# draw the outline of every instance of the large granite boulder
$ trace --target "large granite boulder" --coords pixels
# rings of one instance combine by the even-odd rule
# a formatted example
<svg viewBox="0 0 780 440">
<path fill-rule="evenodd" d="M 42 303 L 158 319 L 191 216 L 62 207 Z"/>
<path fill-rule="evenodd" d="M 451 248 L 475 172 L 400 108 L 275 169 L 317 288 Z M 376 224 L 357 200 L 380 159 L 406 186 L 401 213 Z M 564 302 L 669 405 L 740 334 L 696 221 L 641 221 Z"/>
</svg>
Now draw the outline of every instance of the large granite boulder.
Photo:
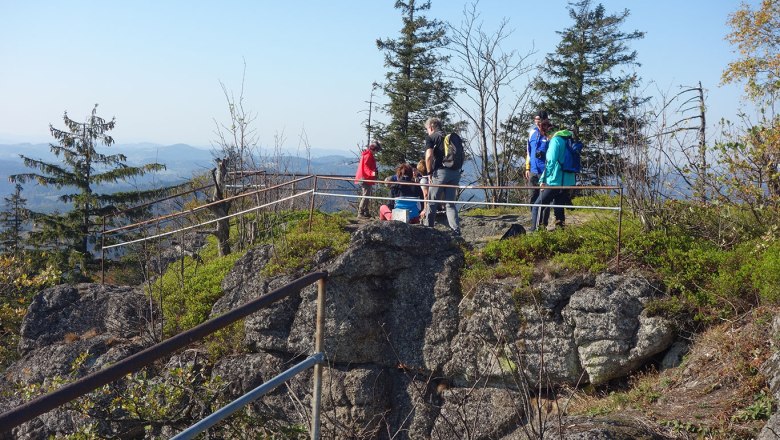
<svg viewBox="0 0 780 440">
<path fill-rule="evenodd" d="M 658 354 L 670 347 L 675 337 L 675 331 L 670 321 L 665 318 L 657 316 L 649 316 L 644 307 L 651 300 L 658 297 L 660 289 L 642 278 L 603 274 L 598 276 L 594 287 L 578 290 L 570 299 L 563 313 L 567 320 L 574 328 L 573 335 L 583 369 L 587 372 L 590 384 L 599 385 L 613 379 L 626 376 Z"/>
<path fill-rule="evenodd" d="M 158 313 L 151 308 L 148 298 L 141 289 L 107 285 L 79 284 L 74 286 L 62 285 L 43 290 L 35 296 L 22 323 L 19 349 L 22 357 L 5 371 L 0 392 L 0 411 L 8 410 L 24 402 L 21 390 L 33 384 L 43 384 L 44 389 L 74 380 L 134 354 L 152 343 L 151 324 Z M 89 421 L 89 416 L 68 407 L 60 407 L 16 428 L 12 438 L 31 439 L 58 437 L 72 432 Z"/>
<path fill-rule="evenodd" d="M 460 329 L 452 343 L 452 351 L 462 355 L 454 356 L 444 373 L 464 385 L 484 377 L 497 381 L 503 381 L 519 368 L 530 378 L 543 377 L 547 384 L 602 384 L 616 378 L 625 377 L 672 345 L 675 333 L 671 323 L 664 318 L 647 316 L 643 306 L 658 294 L 658 289 L 640 277 L 605 275 L 579 276 L 548 282 L 520 293 L 511 284 L 493 283 L 481 285 L 471 297 L 463 300 L 460 307 Z"/>
<path fill-rule="evenodd" d="M 151 317 L 148 299 L 138 288 L 83 283 L 74 286 L 62 285 L 46 289 L 34 297 L 22 324 L 19 349 L 23 355 L 35 349 L 63 342 L 67 338 L 77 337 L 85 333 L 106 334 L 116 338 L 129 339 L 145 334 Z"/>
<path fill-rule="evenodd" d="M 62 285 L 43 290 L 34 298 L 22 323 L 19 347 L 22 358 L 7 369 L 5 377 L 17 383 L 34 383 L 53 376 L 80 375 L 103 367 L 138 351 L 152 341 L 150 325 L 156 314 L 150 307 L 148 298 L 141 289 L 126 287 L 85 283 L 74 286 Z M 87 354 L 85 362 L 79 367 L 82 371 L 72 372 L 73 362 L 83 353 Z"/>
<path fill-rule="evenodd" d="M 778 336 L 780 336 L 780 316 L 775 316 L 772 322 L 772 348 L 774 352 L 761 366 L 761 372 L 766 378 L 773 398 L 775 402 L 780 402 L 780 349 L 777 345 Z M 775 412 L 769 419 L 757 438 L 759 440 L 770 440 L 780 439 L 780 413 Z"/>
</svg>

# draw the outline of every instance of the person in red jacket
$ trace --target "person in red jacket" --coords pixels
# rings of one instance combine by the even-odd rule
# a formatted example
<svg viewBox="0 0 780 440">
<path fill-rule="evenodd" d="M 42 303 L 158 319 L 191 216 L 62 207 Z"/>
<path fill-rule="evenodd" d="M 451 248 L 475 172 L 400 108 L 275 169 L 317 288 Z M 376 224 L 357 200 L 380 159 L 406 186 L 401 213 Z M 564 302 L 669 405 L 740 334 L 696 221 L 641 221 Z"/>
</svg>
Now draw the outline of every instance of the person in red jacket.
<svg viewBox="0 0 780 440">
<path fill-rule="evenodd" d="M 355 184 L 359 184 L 361 189 L 361 197 L 358 209 L 358 217 L 366 218 L 370 217 L 369 199 L 364 196 L 371 196 L 373 188 L 374 182 L 364 182 L 360 180 L 376 180 L 377 176 L 377 166 L 374 154 L 381 151 L 381 144 L 376 140 L 372 140 L 368 147 L 362 152 L 356 174 L 355 179 Z"/>
</svg>

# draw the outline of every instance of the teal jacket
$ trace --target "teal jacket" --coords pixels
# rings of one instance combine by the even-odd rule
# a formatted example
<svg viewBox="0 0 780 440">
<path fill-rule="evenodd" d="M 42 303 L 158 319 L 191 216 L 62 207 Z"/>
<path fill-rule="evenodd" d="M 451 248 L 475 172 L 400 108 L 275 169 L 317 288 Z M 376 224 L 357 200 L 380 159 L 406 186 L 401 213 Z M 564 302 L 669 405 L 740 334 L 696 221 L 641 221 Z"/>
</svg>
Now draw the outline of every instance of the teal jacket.
<svg viewBox="0 0 780 440">
<path fill-rule="evenodd" d="M 574 173 L 563 172 L 560 165 L 564 162 L 565 147 L 565 141 L 564 137 L 572 137 L 572 132 L 568 130 L 562 130 L 555 133 L 549 143 L 546 155 L 545 169 L 539 181 L 544 184 L 550 186 L 574 186 L 576 183 L 576 178 Z"/>
</svg>

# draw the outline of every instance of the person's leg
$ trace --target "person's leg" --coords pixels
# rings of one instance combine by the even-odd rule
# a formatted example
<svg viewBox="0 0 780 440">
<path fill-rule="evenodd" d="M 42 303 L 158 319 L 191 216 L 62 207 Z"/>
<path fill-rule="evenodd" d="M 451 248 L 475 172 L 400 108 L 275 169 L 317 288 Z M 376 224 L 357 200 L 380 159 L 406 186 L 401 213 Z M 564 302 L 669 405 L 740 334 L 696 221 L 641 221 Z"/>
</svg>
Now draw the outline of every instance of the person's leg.
<svg viewBox="0 0 780 440">
<path fill-rule="evenodd" d="M 447 203 L 445 204 L 447 218 L 449 226 L 455 234 L 460 234 L 458 211 L 457 205 L 454 203 Z M 458 185 L 460 178 L 460 170 L 445 170 L 445 181 L 447 185 Z M 444 188 L 444 200 L 455 201 L 457 194 L 457 188 Z"/>
<path fill-rule="evenodd" d="M 566 189 L 560 189 L 554 200 L 553 204 L 558 205 L 572 205 L 570 194 L 570 190 Z M 559 208 L 554 208 L 555 221 L 555 225 L 562 227 L 565 226 L 565 208 L 561 207 Z"/>
<path fill-rule="evenodd" d="M 541 190 L 539 198 L 534 202 L 537 205 L 547 205 L 552 201 L 559 190 L 553 189 L 550 187 L 545 187 Z M 529 232 L 532 232 L 536 230 L 541 220 L 540 211 L 543 208 L 539 206 L 534 206 L 532 211 L 531 218 L 531 227 L 529 228 Z"/>
<path fill-rule="evenodd" d="M 372 192 L 372 186 L 365 183 L 361 183 L 361 197 L 358 208 L 358 215 L 365 217 L 370 217 L 369 206 L 369 199 L 365 198 L 366 196 L 370 196 Z"/>
<path fill-rule="evenodd" d="M 438 205 L 437 201 L 442 199 L 444 195 L 444 188 L 433 186 L 429 186 L 429 201 L 426 207 L 424 222 L 424 225 L 431 227 L 435 226 L 435 222 Z M 430 183 L 434 185 L 442 184 L 443 182 L 441 178 L 439 169 L 432 174 Z"/>
<path fill-rule="evenodd" d="M 530 177 L 529 186 L 535 187 L 535 189 L 531 190 L 530 198 L 528 203 L 533 205 L 538 198 L 540 192 L 539 187 L 539 174 L 531 174 Z"/>
<path fill-rule="evenodd" d="M 386 205 L 381 205 L 379 210 L 380 214 L 380 220 L 391 220 L 392 218 L 392 212 L 390 208 Z"/>
<path fill-rule="evenodd" d="M 540 194 L 539 183 L 539 174 L 531 174 L 530 181 L 530 185 L 536 187 L 531 193 L 531 197 L 529 203 L 534 204 L 538 198 Z M 544 225 L 548 225 L 549 213 L 549 208 L 541 208 L 541 215 L 539 224 Z M 531 209 L 533 212 L 533 207 Z M 537 212 L 537 216 L 539 215 Z"/>
</svg>

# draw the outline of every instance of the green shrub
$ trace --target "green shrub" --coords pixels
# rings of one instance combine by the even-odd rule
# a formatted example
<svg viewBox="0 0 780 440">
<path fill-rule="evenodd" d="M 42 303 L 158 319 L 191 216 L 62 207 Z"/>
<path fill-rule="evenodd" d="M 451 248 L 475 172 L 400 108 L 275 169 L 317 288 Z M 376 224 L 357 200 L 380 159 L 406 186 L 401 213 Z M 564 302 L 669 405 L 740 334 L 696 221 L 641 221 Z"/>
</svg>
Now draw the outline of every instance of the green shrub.
<svg viewBox="0 0 780 440">
<path fill-rule="evenodd" d="M 164 333 L 168 336 L 173 335 L 202 323 L 206 320 L 214 303 L 222 296 L 221 283 L 224 277 L 243 254 L 238 251 L 224 257 L 217 257 L 217 246 L 215 237 L 209 237 L 206 245 L 200 253 L 203 264 L 189 257 L 184 258 L 183 273 L 179 263 L 171 264 L 164 274 L 157 280 L 152 288 L 153 298 L 161 298 L 164 321 Z"/>
<path fill-rule="evenodd" d="M 780 304 L 780 242 L 774 242 L 766 247 L 760 257 L 756 259 L 754 269 L 751 275 L 752 285 L 757 290 L 762 303 L 774 305 Z"/>
<path fill-rule="evenodd" d="M 741 243 L 758 238 L 767 232 L 762 223 L 756 221 L 756 216 L 771 218 L 778 215 L 769 208 L 759 208 L 754 212 L 742 206 L 724 204 L 715 202 L 705 205 L 688 201 L 672 200 L 663 205 L 663 211 L 660 215 L 666 224 L 673 225 L 684 231 L 686 235 L 707 241 L 724 249 L 728 249 Z"/>
<path fill-rule="evenodd" d="M 41 262 L 32 257 L 25 256 L 15 257 L 8 255 L 0 255 L 0 369 L 4 368 L 20 357 L 17 349 L 22 321 L 34 296 L 43 289 L 57 284 L 61 279 L 61 273 L 51 264 L 44 267 L 40 267 Z"/>
<path fill-rule="evenodd" d="M 313 265 L 312 259 L 317 252 L 323 249 L 330 248 L 334 254 L 339 254 L 345 251 L 349 242 L 350 234 L 343 229 L 347 222 L 344 216 L 338 215 L 329 215 L 318 212 L 313 216 L 310 232 L 307 212 L 304 216 L 300 215 L 296 218 L 290 218 L 287 229 L 275 243 L 275 254 L 263 270 L 264 275 L 274 275 L 298 270 L 309 271 Z"/>
<path fill-rule="evenodd" d="M 620 206 L 620 200 L 619 196 L 612 194 L 607 194 L 602 192 L 597 194 L 572 197 L 572 204 L 575 206 L 591 206 L 614 207 Z M 624 207 L 626 204 L 624 201 Z"/>
<path fill-rule="evenodd" d="M 206 320 L 214 304 L 222 295 L 221 282 L 244 252 L 237 251 L 220 258 L 215 237 L 209 236 L 205 247 L 198 252 L 203 262 L 199 262 L 189 257 L 184 257 L 183 266 L 178 262 L 170 265 L 164 274 L 157 280 L 152 288 L 153 298 L 161 298 L 164 321 L 164 335 L 172 335 L 193 327 Z M 249 219 L 260 221 L 267 226 L 261 242 L 273 243 L 276 253 L 264 269 L 265 276 L 296 270 L 309 270 L 312 265 L 312 258 L 319 250 L 330 247 L 335 254 L 345 251 L 350 235 L 342 229 L 347 221 L 343 215 L 330 216 L 322 213 L 315 213 L 312 224 L 312 232 L 308 231 L 309 212 L 305 211 L 287 211 L 278 213 L 264 213 Z M 234 349 L 241 339 L 241 332 L 234 328 L 212 337 L 215 342 L 208 348 L 216 355 Z M 225 343 L 226 347 L 219 347 L 221 341 Z M 232 236 L 236 236 L 234 225 Z"/>
<path fill-rule="evenodd" d="M 492 217 L 506 215 L 521 215 L 521 209 L 521 208 L 503 206 L 493 207 L 495 208 L 485 207 L 471 208 L 463 211 L 461 215 L 470 217 L 485 216 Z M 528 211 L 522 211 L 523 213 Z"/>
<path fill-rule="evenodd" d="M 750 238 L 755 231 L 742 231 L 748 239 L 724 247 L 723 236 L 706 239 L 698 235 L 712 226 L 694 228 L 684 222 L 662 226 L 650 231 L 645 231 L 637 218 L 629 213 L 624 213 L 621 231 L 621 268 L 634 267 L 662 281 L 670 297 L 655 304 L 653 313 L 667 315 L 683 320 L 693 317 L 695 323 L 701 324 L 743 313 L 758 304 L 780 304 L 780 241 L 772 237 L 771 231 L 758 238 Z M 482 250 L 467 253 L 466 266 L 463 276 L 464 292 L 470 291 L 470 286 L 482 280 L 514 276 L 531 279 L 531 269 L 544 259 L 551 263 L 544 268 L 549 271 L 559 268 L 566 270 L 600 272 L 613 267 L 616 255 L 618 225 L 614 216 L 597 214 L 584 219 L 576 214 L 580 224 L 552 232 L 541 231 L 490 243 Z M 613 205 L 616 199 L 611 196 L 590 196 L 577 199 L 580 205 Z M 682 203 L 671 203 L 672 207 L 679 213 L 685 211 Z M 694 205 L 683 217 L 702 211 Z M 725 216 L 731 218 L 744 216 L 730 210 Z M 715 214 L 709 211 L 704 221 L 715 221 Z"/>
</svg>

